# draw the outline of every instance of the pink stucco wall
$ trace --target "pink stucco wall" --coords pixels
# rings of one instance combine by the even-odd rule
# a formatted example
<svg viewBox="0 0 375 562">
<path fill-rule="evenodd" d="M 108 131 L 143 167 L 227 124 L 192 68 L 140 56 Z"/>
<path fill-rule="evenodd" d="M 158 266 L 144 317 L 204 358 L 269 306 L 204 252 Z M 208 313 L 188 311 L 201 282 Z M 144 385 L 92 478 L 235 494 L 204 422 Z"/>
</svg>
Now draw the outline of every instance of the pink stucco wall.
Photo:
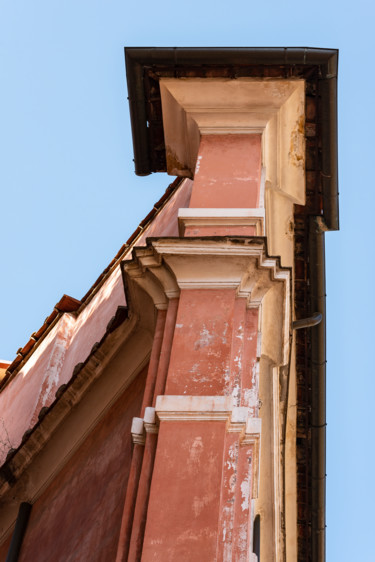
<svg viewBox="0 0 375 562">
<path fill-rule="evenodd" d="M 189 207 L 214 208 L 256 208 L 259 204 L 259 192 L 261 169 L 261 136 L 252 134 L 230 134 L 226 135 L 203 135 L 201 139 L 191 199 Z"/>
<path fill-rule="evenodd" d="M 115 559 L 121 520 L 122 511 L 130 465 L 132 447 L 130 430 L 132 417 L 138 415 L 141 405 L 147 368 L 145 368 L 94 429 L 63 469 L 33 506 L 21 551 L 20 562 L 39 561 L 69 562 L 78 561 L 106 562 Z M 6 560 L 0 548 L 1 561 Z"/>
<path fill-rule="evenodd" d="M 171 395 L 219 395 L 232 392 L 229 385 L 230 375 L 229 371 L 232 334 L 232 320 L 235 297 L 235 291 L 230 289 L 224 290 L 211 290 L 198 289 L 194 290 L 182 290 L 180 299 L 167 382 L 165 393 Z"/>
<path fill-rule="evenodd" d="M 69 381 L 76 365 L 86 360 L 93 346 L 102 339 L 109 321 L 115 314 L 118 307 L 126 305 L 122 277 L 119 265 L 77 317 L 71 314 L 65 313 L 16 376 L 4 389 L 0 394 L 0 442 L 5 444 L 0 448 L 0 466 L 4 461 L 9 448 L 17 448 L 20 444 L 24 433 L 36 423 L 39 411 L 42 407 L 51 405 L 55 398 L 55 393 L 58 388 Z M 145 245 L 147 237 L 168 236 L 178 236 L 178 227 L 177 214 L 180 207 L 188 206 L 191 194 L 192 184 L 191 180 L 186 180 L 136 241 L 136 245 Z M 130 252 L 127 259 L 131 259 Z"/>
<path fill-rule="evenodd" d="M 220 500 L 221 475 L 223 459 L 222 453 L 225 435 L 225 422 L 205 422 L 193 421 L 171 422 L 161 422 L 158 439 L 158 446 L 151 489 L 150 501 L 142 555 L 142 561 L 146 562 L 157 561 L 164 562 L 196 560 L 209 562 L 215 560 Z"/>
<path fill-rule="evenodd" d="M 257 339 L 258 335 L 258 309 L 248 307 L 248 301 L 230 284 L 217 284 L 214 270 L 212 288 L 183 288 L 179 298 L 170 299 L 167 312 L 159 315 L 147 383 L 145 370 L 110 410 L 34 505 L 20 560 L 92 561 L 122 560 L 135 561 L 246 560 L 251 534 L 251 487 L 253 475 L 253 444 L 242 443 L 245 430 L 244 421 L 229 430 L 231 411 L 226 418 L 213 416 L 209 409 L 202 418 L 183 416 L 162 420 L 148 428 L 142 462 L 131 463 L 131 419 L 156 403 L 156 397 L 164 394 L 207 397 L 224 396 L 231 408 L 245 410 L 245 416 L 258 417 Z M 51 404 L 57 387 L 69 380 L 76 364 L 85 360 L 94 344 L 102 338 L 107 324 L 119 305 L 125 304 L 121 275 L 118 267 L 101 287 L 77 318 L 66 314 L 24 368 L 0 396 L 13 431 L 11 437 L 17 446 L 24 431 L 35 421 L 39 406 Z M 136 242 L 136 246 L 145 245 L 147 237 L 178 236 L 178 208 L 253 208 L 259 205 L 261 162 L 261 140 L 259 135 L 208 135 L 202 137 L 194 185 L 187 179 Z M 125 500 L 127 479 L 131 468 L 137 488 L 131 510 Z M 26 402 L 26 407 L 16 420 L 15 403 L 19 409 Z M 225 548 L 231 548 L 232 558 L 228 557 Z M 230 228 L 221 234 L 232 234 Z"/>
</svg>

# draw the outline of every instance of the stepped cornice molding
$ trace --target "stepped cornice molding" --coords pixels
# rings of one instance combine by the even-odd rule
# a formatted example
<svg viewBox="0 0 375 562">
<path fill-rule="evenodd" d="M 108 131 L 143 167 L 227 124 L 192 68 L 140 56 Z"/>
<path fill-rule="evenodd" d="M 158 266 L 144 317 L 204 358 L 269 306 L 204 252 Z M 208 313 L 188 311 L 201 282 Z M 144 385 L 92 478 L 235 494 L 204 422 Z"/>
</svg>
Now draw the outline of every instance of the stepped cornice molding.
<svg viewBox="0 0 375 562">
<path fill-rule="evenodd" d="M 282 348 L 276 355 L 281 358 L 281 363 L 286 363 L 289 349 L 290 317 L 290 269 L 281 267 L 279 258 L 267 256 L 266 239 L 259 237 L 224 237 L 194 238 L 170 238 L 148 239 L 148 247 L 135 247 L 132 261 L 125 261 L 122 265 L 130 300 L 133 310 L 137 310 L 136 302 L 141 303 L 145 295 L 139 289 L 146 292 L 151 298 L 156 308 L 167 308 L 169 299 L 178 297 L 180 290 L 199 289 L 234 289 L 238 298 L 246 298 L 248 308 L 259 307 L 264 297 L 271 289 L 279 294 L 278 303 L 273 311 L 274 328 L 282 334 Z"/>
<path fill-rule="evenodd" d="M 150 238 L 147 246 L 134 248 L 132 261 L 121 262 L 131 309 L 135 312 L 144 300 L 144 292 L 150 296 L 156 308 L 167 309 L 169 299 L 179 297 L 180 290 L 199 289 L 234 289 L 238 298 L 246 298 L 248 308 L 258 308 L 270 289 L 279 296 L 272 303 L 273 329 L 282 334 L 280 348 L 274 355 L 280 359 L 276 363 L 286 364 L 288 360 L 290 325 L 290 268 L 281 267 L 279 258 L 267 256 L 266 239 L 261 237 L 225 237 L 205 238 Z"/>
</svg>

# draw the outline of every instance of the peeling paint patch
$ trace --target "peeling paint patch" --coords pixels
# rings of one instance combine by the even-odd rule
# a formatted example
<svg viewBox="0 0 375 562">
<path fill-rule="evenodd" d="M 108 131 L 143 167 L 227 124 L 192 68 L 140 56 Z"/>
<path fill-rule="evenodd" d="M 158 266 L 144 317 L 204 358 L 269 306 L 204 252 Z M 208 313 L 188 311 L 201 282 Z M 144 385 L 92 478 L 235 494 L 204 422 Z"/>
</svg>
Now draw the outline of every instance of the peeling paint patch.
<svg viewBox="0 0 375 562">
<path fill-rule="evenodd" d="M 259 362 L 257 361 L 253 363 L 252 370 L 252 377 L 251 382 L 253 387 L 257 386 L 257 384 L 259 377 Z"/>
<path fill-rule="evenodd" d="M 222 336 L 222 343 L 225 344 L 227 343 L 227 338 L 228 326 L 228 322 L 225 322 L 224 325 L 224 330 Z"/>
<path fill-rule="evenodd" d="M 223 562 L 232 562 L 232 545 L 227 543 L 224 547 L 223 560 Z"/>
<path fill-rule="evenodd" d="M 301 115 L 298 119 L 292 131 L 291 130 L 290 147 L 288 156 L 290 163 L 296 167 L 304 168 L 305 143 L 304 134 L 304 115 Z"/>
<path fill-rule="evenodd" d="M 242 341 L 243 341 L 243 337 L 244 333 L 243 325 L 241 324 L 238 328 L 238 333 L 235 337 L 241 340 Z"/>
<path fill-rule="evenodd" d="M 203 442 L 202 437 L 199 436 L 195 438 L 190 450 L 189 460 L 195 463 L 199 462 L 199 460 L 203 450 Z"/>
<path fill-rule="evenodd" d="M 198 517 L 204 508 L 210 504 L 213 498 L 207 495 L 203 497 L 195 496 L 193 500 L 193 509 L 195 517 Z"/>
<path fill-rule="evenodd" d="M 168 172 L 171 175 L 180 175 L 188 177 L 192 177 L 191 171 L 189 169 L 189 165 L 180 161 L 179 157 L 176 153 L 170 146 L 166 146 L 166 156 Z"/>
<path fill-rule="evenodd" d="M 238 559 L 239 562 L 246 562 L 247 558 L 246 554 L 247 546 L 247 525 L 244 523 L 240 525 L 238 536 L 239 540 L 238 542 L 239 552 L 240 557 Z"/>
<path fill-rule="evenodd" d="M 241 355 L 240 357 L 239 355 L 234 358 L 234 361 L 239 370 L 240 372 L 242 368 L 242 362 Z"/>
<path fill-rule="evenodd" d="M 233 469 L 231 470 L 236 470 L 236 466 L 238 454 L 238 445 L 237 443 L 230 445 L 228 452 L 229 459 L 226 461 L 227 467 L 228 470 Z"/>
<path fill-rule="evenodd" d="M 195 171 L 196 174 L 199 173 L 201 161 L 202 159 L 202 155 L 199 155 L 197 159 Z"/>
<path fill-rule="evenodd" d="M 198 372 L 199 368 L 199 363 L 194 363 L 191 368 L 189 372 L 192 374 L 196 374 Z"/>
<path fill-rule="evenodd" d="M 195 350 L 203 348 L 209 346 L 214 342 L 215 336 L 211 334 L 205 325 L 203 325 L 203 327 L 200 333 L 199 337 L 200 338 L 196 341 L 194 346 Z"/>
<path fill-rule="evenodd" d="M 248 474 L 241 484 L 240 489 L 241 487 L 241 494 L 242 500 L 241 507 L 242 511 L 248 510 L 249 508 L 250 487 L 250 479 Z"/>
<path fill-rule="evenodd" d="M 245 389 L 243 393 L 243 397 L 244 405 L 250 408 L 256 408 L 258 403 L 258 399 L 257 390 L 255 389 Z"/>
<path fill-rule="evenodd" d="M 237 384 L 239 383 L 235 384 L 232 393 L 233 401 L 235 406 L 239 406 L 240 403 L 241 391 L 239 384 Z"/>
<path fill-rule="evenodd" d="M 160 545 L 163 544 L 163 540 L 159 538 L 155 539 L 153 539 L 151 540 L 151 544 L 156 545 L 156 544 Z"/>
</svg>

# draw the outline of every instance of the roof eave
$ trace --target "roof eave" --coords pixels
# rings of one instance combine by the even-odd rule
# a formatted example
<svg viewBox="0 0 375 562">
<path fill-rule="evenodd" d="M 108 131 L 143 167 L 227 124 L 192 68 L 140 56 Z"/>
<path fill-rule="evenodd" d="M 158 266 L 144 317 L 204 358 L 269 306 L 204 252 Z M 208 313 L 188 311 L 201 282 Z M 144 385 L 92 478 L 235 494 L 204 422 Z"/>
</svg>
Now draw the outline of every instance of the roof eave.
<svg viewBox="0 0 375 562">
<path fill-rule="evenodd" d="M 206 47 L 202 48 L 168 47 L 126 47 L 125 58 L 133 142 L 135 173 L 141 176 L 148 175 L 155 171 L 152 167 L 150 155 L 153 149 L 149 139 L 147 112 L 147 102 L 144 85 L 144 73 L 145 67 L 161 66 L 168 70 L 194 66 L 198 67 L 253 66 L 300 66 L 304 67 L 319 66 L 322 97 L 322 150 L 323 158 L 322 169 L 324 201 L 324 219 L 327 230 L 335 230 L 339 229 L 338 208 L 337 145 L 337 87 L 338 49 L 322 49 L 303 47 L 272 47 L 266 48 L 242 47 L 226 48 Z"/>
</svg>

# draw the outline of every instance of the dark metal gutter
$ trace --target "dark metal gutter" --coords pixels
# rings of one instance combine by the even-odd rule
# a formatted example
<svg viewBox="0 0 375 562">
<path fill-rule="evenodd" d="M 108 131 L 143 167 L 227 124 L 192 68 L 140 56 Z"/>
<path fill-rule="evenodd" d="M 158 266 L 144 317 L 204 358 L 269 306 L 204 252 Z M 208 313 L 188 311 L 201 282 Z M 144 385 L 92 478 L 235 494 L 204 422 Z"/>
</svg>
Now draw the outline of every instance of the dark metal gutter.
<svg viewBox="0 0 375 562">
<path fill-rule="evenodd" d="M 338 165 L 337 142 L 337 57 L 336 54 L 336 64 L 332 69 L 328 68 L 326 76 L 320 82 L 321 104 L 322 149 L 322 164 L 321 176 L 323 192 L 323 206 L 325 222 L 328 230 L 339 230 L 338 195 Z"/>
<path fill-rule="evenodd" d="M 129 49 L 125 49 L 126 71 L 128 91 L 128 96 L 132 128 L 132 133 L 133 145 L 135 168 L 136 174 L 141 176 L 150 174 L 150 162 L 148 142 L 147 123 L 146 107 L 143 83 L 143 69 L 141 63 L 134 55 L 130 57 Z"/>
<path fill-rule="evenodd" d="M 7 555 L 6 562 L 17 562 L 18 560 L 23 540 L 26 530 L 32 506 L 30 503 L 24 502 L 20 504 L 20 505 L 15 528 L 13 533 L 9 550 Z"/>
</svg>

